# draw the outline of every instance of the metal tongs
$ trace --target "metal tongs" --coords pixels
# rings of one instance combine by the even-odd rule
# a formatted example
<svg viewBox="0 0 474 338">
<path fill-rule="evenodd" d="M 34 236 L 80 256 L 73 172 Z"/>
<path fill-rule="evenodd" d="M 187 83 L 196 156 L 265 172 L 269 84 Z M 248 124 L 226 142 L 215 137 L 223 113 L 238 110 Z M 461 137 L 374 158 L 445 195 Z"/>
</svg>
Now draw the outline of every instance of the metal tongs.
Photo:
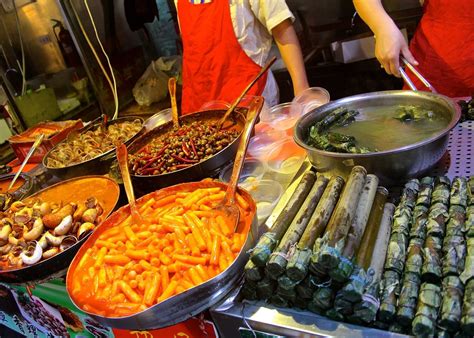
<svg viewBox="0 0 474 338">
<path fill-rule="evenodd" d="M 417 71 L 403 56 L 401 56 L 401 60 L 406 67 L 411 70 L 411 71 L 424 85 L 426 87 L 433 93 L 437 93 L 436 89 L 426 80 L 426 78 L 422 76 L 422 74 Z M 415 91 L 419 90 L 417 88 L 406 73 L 402 66 L 399 66 L 399 71 L 402 77 L 405 82 L 410 88 L 410 89 Z"/>
</svg>

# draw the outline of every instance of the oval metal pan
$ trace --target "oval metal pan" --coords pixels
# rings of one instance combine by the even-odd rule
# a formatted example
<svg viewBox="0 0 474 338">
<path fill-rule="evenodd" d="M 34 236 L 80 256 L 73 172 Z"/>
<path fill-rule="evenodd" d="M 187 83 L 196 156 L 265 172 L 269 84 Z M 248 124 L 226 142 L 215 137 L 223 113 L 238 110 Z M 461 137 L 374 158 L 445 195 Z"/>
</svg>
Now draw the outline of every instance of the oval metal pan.
<svg viewBox="0 0 474 338">
<path fill-rule="evenodd" d="M 64 251 L 59 253 L 56 255 L 32 265 L 23 267 L 19 269 L 5 270 L 0 270 L 0 281 L 10 283 L 26 283 L 41 282 L 65 273 L 70 263 L 79 249 L 86 241 L 89 235 L 87 235 L 72 246 Z M 53 185 L 35 193 L 27 198 L 28 199 L 34 198 L 48 191 L 55 189 L 59 189 L 58 187 L 72 181 L 81 180 L 91 178 L 97 178 L 109 181 L 111 184 L 111 188 L 108 192 L 109 195 L 115 195 L 113 205 L 108 210 L 104 210 L 103 216 L 105 220 L 114 209 L 118 201 L 120 191 L 117 183 L 112 179 L 102 176 L 91 175 L 72 179 Z"/>
<path fill-rule="evenodd" d="M 212 176 L 218 173 L 219 169 L 234 159 L 240 139 L 241 133 L 237 138 L 225 148 L 211 157 L 190 167 L 159 175 L 131 175 L 133 184 L 136 191 L 139 196 L 156 190 L 162 188 L 181 183 L 195 181 Z M 174 127 L 171 121 L 170 121 L 159 126 L 136 139 L 127 147 L 130 155 L 136 153 L 154 139 L 165 134 Z M 208 111 L 203 111 L 190 114 L 180 117 L 180 122 L 217 120 L 224 115 L 225 110 L 212 110 Z M 239 112 L 233 112 L 232 119 L 241 132 L 245 123 L 245 117 Z"/>
<path fill-rule="evenodd" d="M 69 268 L 66 280 L 66 287 L 72 301 L 78 308 L 87 313 L 101 323 L 114 328 L 133 330 L 146 330 L 164 327 L 183 321 L 199 313 L 220 301 L 238 284 L 242 276 L 243 269 L 248 260 L 248 251 L 256 244 L 258 223 L 256 216 L 256 205 L 249 193 L 244 190 L 238 190 L 250 205 L 250 215 L 245 222 L 249 223 L 249 231 L 244 245 L 236 259 L 225 271 L 204 283 L 179 294 L 136 314 L 124 317 L 105 317 L 84 311 L 71 295 L 70 288 L 72 284 L 71 271 L 75 268 L 86 251 L 90 247 L 100 234 L 114 224 L 126 218 L 129 213 L 129 206 L 127 205 L 114 212 L 88 239 L 86 243 L 80 249 Z M 166 196 L 172 191 L 179 191 L 184 185 L 188 186 L 192 184 L 196 187 L 220 187 L 225 188 L 226 184 L 214 181 L 200 182 L 180 184 L 160 190 L 160 196 Z"/>
<path fill-rule="evenodd" d="M 49 151 L 43 158 L 42 165 L 55 176 L 63 179 L 67 179 L 80 176 L 96 174 L 98 175 L 105 174 L 109 171 L 111 163 L 115 158 L 115 147 L 94 158 L 80 163 L 60 168 L 55 168 L 47 166 L 47 159 L 50 153 L 55 150 L 58 146 L 64 142 L 67 142 L 67 138 L 59 143 Z M 126 121 L 140 120 L 142 124 L 142 129 L 136 134 L 130 138 L 125 143 L 126 145 L 130 144 L 133 140 L 140 136 L 144 131 L 143 127 L 144 119 L 140 117 L 129 116 L 127 117 L 119 118 L 115 120 L 108 121 L 107 125 L 120 123 Z M 91 129 L 94 129 L 100 125 L 100 123 L 95 123 Z"/>
<path fill-rule="evenodd" d="M 456 125 L 460 117 L 460 110 L 448 97 L 427 92 L 400 90 L 396 91 L 386 91 L 369 93 L 352 96 L 331 102 L 320 107 L 300 118 L 294 126 L 294 138 L 296 143 L 306 149 L 310 162 L 318 171 L 347 176 L 353 166 L 358 165 L 365 167 L 369 173 L 373 173 L 377 175 L 383 185 L 391 186 L 410 178 L 422 175 L 434 167 L 446 152 L 450 130 Z M 307 134 L 311 125 L 320 120 L 334 110 L 340 107 L 345 107 L 349 109 L 361 109 L 373 106 L 396 106 L 401 104 L 406 105 L 419 105 L 436 110 L 448 117 L 450 121 L 446 127 L 435 135 L 423 141 L 400 148 L 391 150 L 362 154 L 355 154 L 328 152 L 313 147 L 306 144 Z"/>
</svg>

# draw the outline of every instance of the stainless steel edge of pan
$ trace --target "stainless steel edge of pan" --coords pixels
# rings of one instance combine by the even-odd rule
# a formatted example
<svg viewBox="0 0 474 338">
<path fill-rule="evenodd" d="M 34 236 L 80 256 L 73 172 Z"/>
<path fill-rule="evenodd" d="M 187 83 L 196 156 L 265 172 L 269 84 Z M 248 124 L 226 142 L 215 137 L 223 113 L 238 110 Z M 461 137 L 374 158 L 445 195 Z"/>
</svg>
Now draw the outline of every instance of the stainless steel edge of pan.
<svg viewBox="0 0 474 338">
<path fill-rule="evenodd" d="M 256 205 L 249 193 L 239 188 L 240 193 L 250 203 L 250 209 L 253 214 L 252 221 L 245 243 L 235 260 L 226 270 L 213 278 L 180 294 L 176 295 L 141 312 L 126 317 L 106 317 L 85 311 L 75 302 L 74 297 L 70 296 L 72 302 L 80 309 L 101 323 L 114 328 L 132 330 L 143 330 L 156 329 L 172 325 L 185 320 L 209 308 L 224 298 L 241 280 L 244 267 L 249 257 L 249 250 L 255 246 L 258 234 L 258 224 L 256 210 Z M 75 269 L 80 259 L 89 246 L 87 242 L 79 251 L 70 266 L 66 279 L 67 290 L 70 294 L 69 286 L 72 282 L 71 270 Z M 124 218 L 123 213 L 129 213 L 129 204 L 114 212 L 106 222 L 117 222 Z M 205 187 L 217 186 L 226 187 L 225 183 L 214 181 L 203 182 L 185 183 Z M 88 241 L 92 242 L 109 227 L 104 226 L 89 237 Z M 177 190 L 183 184 L 179 184 L 174 186 L 165 188 L 165 190 L 173 188 Z"/>
<path fill-rule="evenodd" d="M 294 129 L 294 136 L 295 142 L 307 151 L 310 162 L 318 171 L 332 173 L 347 176 L 353 166 L 358 165 L 364 166 L 369 172 L 377 175 L 380 179 L 382 184 L 390 186 L 410 178 L 417 177 L 424 174 L 436 165 L 446 152 L 450 132 L 460 119 L 460 110 L 451 99 L 442 95 L 427 92 L 415 91 L 396 90 L 369 93 L 347 97 L 321 106 L 300 118 L 296 123 Z M 438 112 L 448 117 L 450 122 L 445 128 L 431 138 L 401 148 L 385 151 L 363 154 L 352 154 L 329 152 L 317 149 L 305 143 L 311 125 L 320 120 L 334 110 L 340 107 L 345 107 L 349 109 L 359 109 L 374 106 L 395 106 L 400 104 L 409 105 L 421 105 L 430 109 L 434 109 Z"/>
<path fill-rule="evenodd" d="M 4 270 L 0 270 L 0 282 L 15 283 L 38 283 L 59 276 L 59 275 L 64 276 L 69 265 L 77 252 L 90 235 L 90 233 L 79 240 L 73 245 L 65 250 L 49 258 L 42 260 L 35 264 L 29 266 L 25 266 L 17 269 Z M 108 180 L 115 191 L 116 196 L 112 207 L 108 210 L 104 210 L 104 221 L 115 208 L 118 201 L 120 190 L 118 184 L 113 180 L 104 176 L 92 175 L 77 178 L 73 178 L 53 185 L 39 191 L 26 198 L 28 199 L 32 199 L 48 190 L 57 189 L 58 186 L 64 185 L 71 181 L 80 180 L 91 178 L 97 178 L 103 180 Z M 109 189 L 108 195 L 113 196 L 114 192 Z"/>
<path fill-rule="evenodd" d="M 140 196 L 158 189 L 181 183 L 196 181 L 217 174 L 219 169 L 232 160 L 235 156 L 241 135 L 241 132 L 236 139 L 225 148 L 211 157 L 190 167 L 159 175 L 139 175 L 131 174 L 132 181 L 138 195 Z M 172 122 L 170 121 L 157 127 L 136 139 L 127 147 L 130 154 L 134 154 L 155 138 L 163 134 L 173 127 Z M 226 112 L 223 110 L 212 110 L 208 111 L 202 111 L 186 115 L 180 117 L 180 122 L 197 119 L 203 116 L 207 119 L 213 119 L 221 117 Z M 245 118 L 242 113 L 234 111 L 232 116 L 235 122 L 242 128 L 245 123 Z"/>
<path fill-rule="evenodd" d="M 115 148 L 113 148 L 92 159 L 83 162 L 68 166 L 59 168 L 55 168 L 47 166 L 47 159 L 50 153 L 56 149 L 62 142 L 67 142 L 67 138 L 59 143 L 50 150 L 47 153 L 43 158 L 42 163 L 45 168 L 55 176 L 62 179 L 67 179 L 80 176 L 95 174 L 105 174 L 109 171 L 111 163 L 115 158 Z M 144 133 L 143 125 L 144 121 L 143 117 L 133 116 L 126 116 L 128 117 L 119 118 L 115 120 L 111 120 L 107 122 L 107 125 L 119 123 L 126 121 L 140 120 L 142 124 L 142 129 L 136 134 L 127 140 L 125 143 L 127 145 Z M 101 122 L 96 123 L 97 127 Z"/>
</svg>

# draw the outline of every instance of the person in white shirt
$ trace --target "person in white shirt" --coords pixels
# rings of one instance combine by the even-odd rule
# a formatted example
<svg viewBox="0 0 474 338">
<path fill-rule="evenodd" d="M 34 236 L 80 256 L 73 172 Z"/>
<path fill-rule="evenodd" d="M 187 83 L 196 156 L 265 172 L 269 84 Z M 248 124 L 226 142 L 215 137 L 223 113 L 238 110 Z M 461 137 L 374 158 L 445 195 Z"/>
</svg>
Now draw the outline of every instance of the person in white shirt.
<svg viewBox="0 0 474 338">
<path fill-rule="evenodd" d="M 274 38 L 293 82 L 294 94 L 297 95 L 309 87 L 305 71 L 301 49 L 293 25 L 294 17 L 284 0 L 175 0 L 184 50 L 183 57 L 183 82 L 182 113 L 186 114 L 198 110 L 204 103 L 215 100 L 233 101 L 256 75 L 267 61 Z M 274 76 L 270 74 L 262 78 L 250 91 L 249 95 L 263 95 L 269 107 L 278 103 L 278 90 Z"/>
</svg>

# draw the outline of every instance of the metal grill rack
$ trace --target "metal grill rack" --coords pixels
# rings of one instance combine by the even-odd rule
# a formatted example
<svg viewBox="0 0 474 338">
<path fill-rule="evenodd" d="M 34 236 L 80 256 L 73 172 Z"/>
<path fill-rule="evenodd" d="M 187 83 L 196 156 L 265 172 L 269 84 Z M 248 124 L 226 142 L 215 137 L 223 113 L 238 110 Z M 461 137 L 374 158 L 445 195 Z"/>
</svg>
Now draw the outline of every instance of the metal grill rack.
<svg viewBox="0 0 474 338">
<path fill-rule="evenodd" d="M 467 121 L 458 124 L 452 131 L 449 137 L 448 146 L 448 150 L 438 165 L 430 174 L 433 175 L 445 175 L 452 179 L 457 176 L 462 176 L 466 177 L 474 175 L 474 167 L 473 146 L 472 144 L 474 140 L 474 121 Z"/>
</svg>

